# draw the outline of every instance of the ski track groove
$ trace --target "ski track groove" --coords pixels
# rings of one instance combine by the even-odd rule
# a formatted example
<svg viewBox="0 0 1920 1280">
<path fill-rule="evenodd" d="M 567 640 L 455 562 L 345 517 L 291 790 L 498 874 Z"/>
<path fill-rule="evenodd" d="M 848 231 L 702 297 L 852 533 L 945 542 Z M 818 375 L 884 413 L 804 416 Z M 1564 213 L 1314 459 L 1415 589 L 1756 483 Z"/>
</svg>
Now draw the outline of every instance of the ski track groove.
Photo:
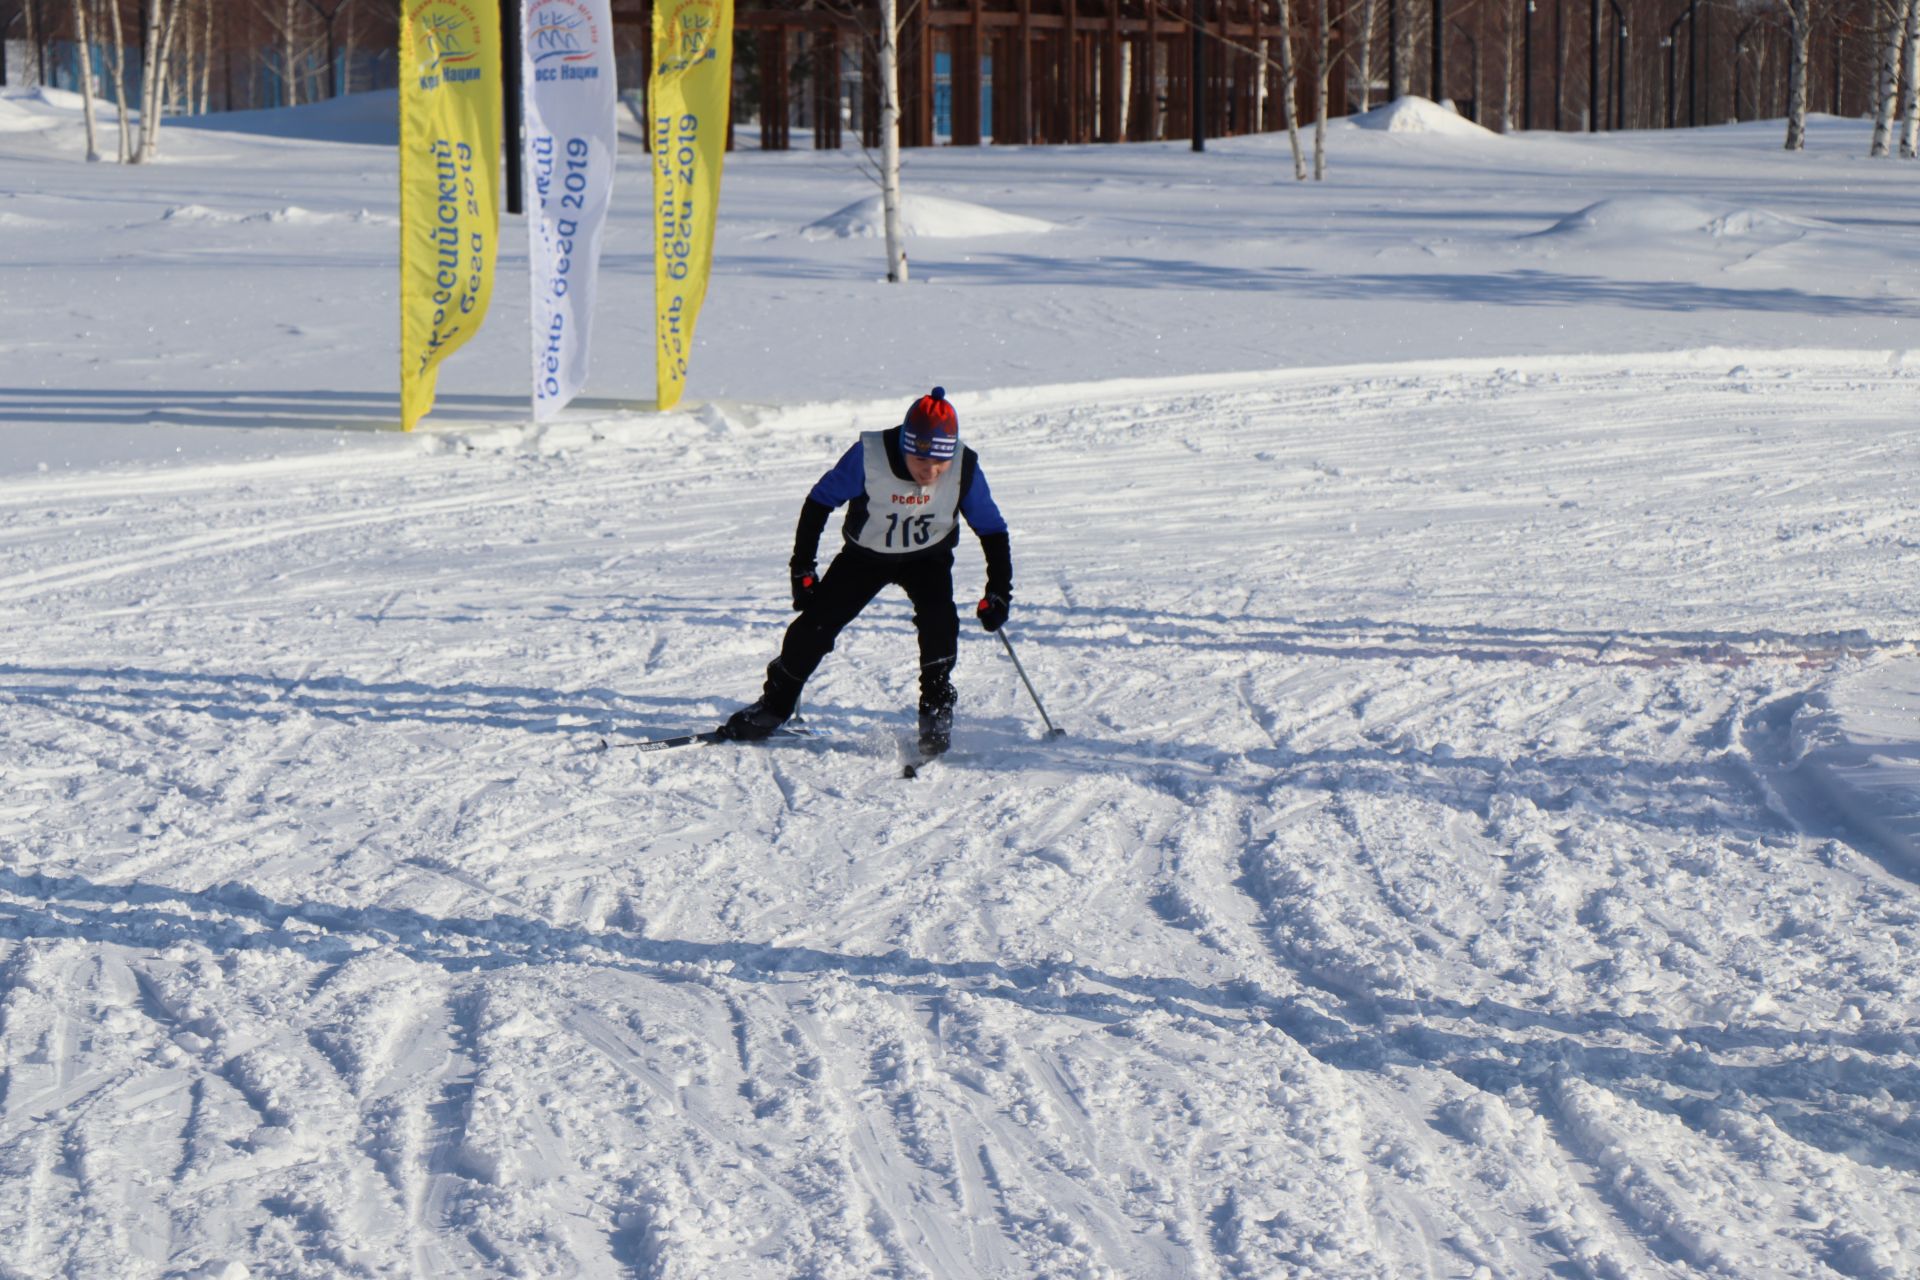
<svg viewBox="0 0 1920 1280">
<path fill-rule="evenodd" d="M 403 1210 L 386 1241 L 417 1275 L 541 1267 L 540 1231 L 583 1270 L 731 1258 L 741 1274 L 1281 1274 L 1288 1222 L 1265 1218 L 1265 1180 L 1290 1170 L 1310 1204 L 1357 1201 L 1353 1276 L 1554 1271 L 1662 1275 L 1716 1263 L 1688 1233 L 1712 1201 L 1644 1199 L 1564 1112 L 1573 1087 L 1644 1108 L 1688 1084 L 1661 1056 L 1676 1038 L 1745 1090 L 1724 1115 L 1673 1105 L 1703 1178 L 1735 1183 L 1749 1165 L 1725 1118 L 1786 1119 L 1837 1146 L 1865 1122 L 1871 1083 L 1900 1080 L 1899 1027 L 1788 1072 L 1786 1054 L 1816 1049 L 1788 1020 L 1685 1024 L 1671 1012 L 1582 1016 L 1575 995 L 1609 1010 L 1648 969 L 1656 994 L 1739 952 L 1679 896 L 1613 919 L 1608 887 L 1637 858 L 1690 894 L 1686 868 L 1742 841 L 1783 840 L 1795 890 L 1838 894 L 1857 879 L 1885 896 L 1836 900 L 1862 917 L 1860 941 L 1803 933 L 1806 958 L 1879 983 L 1871 933 L 1900 923 L 1905 884 L 1882 868 L 1800 871 L 1829 834 L 1777 774 L 1773 725 L 1831 670 L 1912 653 L 1910 643 L 1804 610 L 1775 630 L 1694 627 L 1683 609 L 1617 628 L 1599 607 L 1542 627 L 1543 606 L 1490 617 L 1473 595 L 1421 610 L 1357 588 L 1390 554 L 1326 529 L 1402 501 L 1523 555 L 1530 539 L 1655 577 L 1669 554 L 1716 581 L 1779 525 L 1810 564 L 1911 526 L 1894 515 L 1860 518 L 1808 468 L 1807 407 L 1854 384 L 1904 405 L 1912 379 L 1812 377 L 1778 387 L 1696 372 L 1631 389 L 1598 373 L 1508 386 L 1496 375 L 1428 375 L 979 413 L 1003 503 L 1024 500 L 1057 469 L 1058 436 L 1128 450 L 1117 481 L 1249 493 L 1278 468 L 1297 502 L 1202 551 L 1175 537 L 1169 575 L 1302 543 L 1300 576 L 1218 592 L 1131 591 L 1125 511 L 1087 516 L 1114 556 L 1019 602 L 1016 625 L 1072 738 L 1041 748 L 1004 666 L 969 649 L 967 709 L 980 735 L 891 813 L 845 775 L 886 765 L 860 743 L 785 754 L 712 753 L 647 770 L 541 754 L 545 719 L 704 715 L 712 679 L 776 643 L 784 608 L 752 605 L 789 514 L 743 492 L 821 463 L 803 413 L 735 464 L 641 467 L 617 450 L 562 467 L 510 453 L 325 467 L 320 462 L 0 487 L 0 543 L 18 566 L 0 592 L 48 640 L 0 678 L 24 767 L 3 766 L 20 812 L 0 811 L 45 875 L 172 892 L 173 930 L 152 901 L 5 896 L 0 1154 L 27 1207 L 0 1215 L 28 1267 L 74 1269 L 42 1226 L 66 1200 L 140 1224 L 220 1190 L 246 1224 L 281 1218 L 304 1258 L 340 1258 L 285 1187 L 319 1133 L 348 1133 L 313 1211 L 351 1220 L 376 1193 Z M 602 1177 L 599 1201 L 578 1198 L 578 1115 L 530 1108 L 480 1132 L 482 1082 L 538 1068 L 489 1021 L 520 1000 L 638 1094 L 594 1113 L 657 1181 Z M 139 1199 L 123 1177 L 72 1175 L 73 1153 L 158 1103 L 177 1109 L 177 1148 L 151 1141 L 169 1176 Z M 101 1010 L 123 1002 L 152 1024 L 127 1043 L 185 1049 L 185 1065 L 133 1074 L 62 1005 L 33 1021 L 64 973 Z M 195 673 L 195 621 L 223 610 L 265 619 L 279 676 Z M 382 545 L 397 532 L 432 553 L 495 538 L 509 589 L 498 600 Z M 671 493 L 710 507 L 685 529 L 626 513 L 662 590 L 595 538 L 594 521 Z M 1235 1164 L 1233 1125 L 1258 1119 L 1330 1144 L 1325 1164 Z M 580 1227 L 502 1204 L 487 1167 L 509 1138 Z M 99 937 L 172 947 L 98 970 L 18 968 Z M 1471 404 L 1457 445 L 1393 462 L 1409 416 Z M 821 673 L 823 719 L 894 692 L 842 655 Z M 213 957 L 226 975 L 191 1019 L 171 1003 L 165 970 Z M 1874 1225 L 1903 1220 L 1860 1157 L 1826 1151 Z M 311 801 L 345 753 L 373 751 L 368 793 Z M 656 1035 L 717 1031 L 705 1068 L 674 1076 Z M 620 591 L 579 567 L 633 572 L 648 610 L 583 606 L 571 597 Z M 1814 1274 L 1839 1228 L 1782 1240 L 1782 1274 Z M 1896 441 L 1855 435 L 1821 453 L 1822 466 L 1884 465 Z M 743 1254 L 726 1245 L 725 1195 L 771 1209 Z M 1624 973 L 1547 986 L 1559 947 Z M 1604 501 L 1630 451 L 1649 475 L 1630 510 Z M 62 548 L 31 522 L 50 505 L 70 508 L 84 536 Z M 689 592 L 715 565 L 743 574 L 736 603 Z M 1444 1193 L 1500 1165 L 1510 1179 L 1467 1206 Z M 1736 885 L 1742 928 L 1767 936 L 1769 904 Z M 276 1072 L 312 1083 L 311 1117 L 290 1112 Z M 1649 542 L 1646 516 L 1712 518 Z M 239 1107 L 267 1139 L 229 1156 Z M 1149 1095 L 1162 1128 L 1146 1141 L 1125 1132 Z M 1538 865 L 1580 891 L 1561 919 Z M 1914 1145 L 1893 1133 L 1874 1157 L 1911 1169 Z M 398 967 L 353 988 L 345 970 L 365 957 Z M 645 923 L 594 929 L 608 899 Z M 206 631 L 207 648 L 249 654 L 254 640 Z M 647 1039 L 611 1015 L 626 1001 L 645 1012 Z M 869 629 L 876 647 L 909 634 L 894 616 Z M 144 536 L 120 553 L 100 550 L 130 520 Z M 1506 1148 L 1473 1136 L 1486 1131 L 1547 1134 Z M 1462 1170 L 1433 1189 L 1401 1166 Z M 216 888 L 254 885 L 284 913 Z M 1224 1112 L 1243 1089 L 1275 1111 Z M 529 980 L 565 965 L 567 996 Z M 381 886 L 371 919 L 341 905 Z M 290 477 L 347 487 L 276 494 Z M 1536 436 L 1529 421 L 1603 422 Z M 371 594 L 340 567 L 370 560 Z M 1153 1163 L 1140 1189 L 1116 1170 Z"/>
</svg>

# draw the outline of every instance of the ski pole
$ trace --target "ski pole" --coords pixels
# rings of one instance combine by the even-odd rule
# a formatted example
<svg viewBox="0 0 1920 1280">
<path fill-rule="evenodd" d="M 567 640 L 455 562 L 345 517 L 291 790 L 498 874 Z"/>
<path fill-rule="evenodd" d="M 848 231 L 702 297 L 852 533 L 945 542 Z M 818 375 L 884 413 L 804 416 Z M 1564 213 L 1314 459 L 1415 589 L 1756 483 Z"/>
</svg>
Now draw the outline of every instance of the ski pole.
<svg viewBox="0 0 1920 1280">
<path fill-rule="evenodd" d="M 1014 650 L 1003 626 L 997 633 L 1008 655 L 1047 727 L 1046 738 L 1056 738 L 1064 736 L 1065 731 L 1053 724 Z"/>
</svg>

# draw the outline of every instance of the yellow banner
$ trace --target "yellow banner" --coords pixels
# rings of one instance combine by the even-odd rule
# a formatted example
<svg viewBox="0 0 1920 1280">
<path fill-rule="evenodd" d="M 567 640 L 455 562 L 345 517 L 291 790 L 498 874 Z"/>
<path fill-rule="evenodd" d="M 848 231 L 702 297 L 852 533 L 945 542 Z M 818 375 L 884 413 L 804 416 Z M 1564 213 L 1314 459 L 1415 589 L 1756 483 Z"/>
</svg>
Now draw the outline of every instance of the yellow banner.
<svg viewBox="0 0 1920 1280">
<path fill-rule="evenodd" d="M 410 431 L 433 406 L 439 363 L 479 331 L 492 293 L 498 233 L 503 105 L 500 17 L 498 0 L 403 0 L 400 40 L 401 398 L 403 428 Z"/>
<path fill-rule="evenodd" d="M 684 389 L 695 324 L 707 289 L 730 101 L 733 24 L 733 0 L 654 0 L 652 36 L 653 65 L 649 88 L 655 229 L 656 355 L 659 409 L 668 410 L 678 403 Z"/>
</svg>

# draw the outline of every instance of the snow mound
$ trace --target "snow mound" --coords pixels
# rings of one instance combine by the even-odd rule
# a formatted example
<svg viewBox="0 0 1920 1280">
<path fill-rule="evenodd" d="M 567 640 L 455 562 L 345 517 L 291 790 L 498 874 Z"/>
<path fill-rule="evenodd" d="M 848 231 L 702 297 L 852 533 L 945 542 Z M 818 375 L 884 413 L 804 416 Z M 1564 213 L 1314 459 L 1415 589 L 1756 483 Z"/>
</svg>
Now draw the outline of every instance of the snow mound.
<svg viewBox="0 0 1920 1280">
<path fill-rule="evenodd" d="M 21 95 L 21 99 L 59 110 L 78 113 L 84 109 L 84 95 L 77 92 L 44 86 L 31 89 Z M 112 105 L 96 98 L 96 107 L 106 107 Z"/>
<path fill-rule="evenodd" d="M 398 226 L 398 219 L 392 216 L 375 214 L 365 209 L 350 213 L 313 211 L 296 206 L 290 206 L 285 209 L 246 216 L 246 221 L 306 226 L 344 224 Z"/>
<path fill-rule="evenodd" d="M 1349 121 L 1358 127 L 1391 133 L 1434 134 L 1462 137 L 1491 138 L 1498 136 L 1491 131 L 1459 115 L 1450 104 L 1443 105 L 1415 95 L 1407 95 L 1388 104 L 1351 117 Z"/>
<path fill-rule="evenodd" d="M 1646 239 L 1703 233 L 1719 240 L 1752 237 L 1781 239 L 1820 229 L 1838 229 L 1815 220 L 1788 217 L 1763 209 L 1727 207 L 1686 197 L 1645 195 L 1606 198 L 1563 218 L 1548 229 L 1523 238 Z"/>
<path fill-rule="evenodd" d="M 82 115 L 86 101 L 80 93 L 42 86 L 23 90 L 0 91 L 0 134 L 33 132 L 54 128 Z M 96 97 L 94 104 L 98 121 L 110 123 L 117 120 L 117 107 L 110 101 Z"/>
<path fill-rule="evenodd" d="M 161 221 L 189 223 L 194 222 L 219 223 L 236 223 L 244 220 L 246 215 L 230 213 L 195 204 L 169 207 L 161 216 Z"/>
<path fill-rule="evenodd" d="M 51 128 L 59 122 L 56 118 L 33 110 L 19 98 L 0 98 L 0 134 L 32 132 Z"/>
<path fill-rule="evenodd" d="M 1725 213 L 1709 221 L 1704 230 L 1715 238 L 1732 238 L 1755 235 L 1772 237 L 1800 234 L 1810 230 L 1839 230 L 1835 225 L 1818 220 L 1786 216 L 1764 209 L 1737 209 Z"/>
<path fill-rule="evenodd" d="M 297 140 L 385 146 L 398 145 L 398 90 L 380 90 L 289 108 L 218 113 L 168 120 L 169 127 L 202 131 L 260 135 Z"/>
<path fill-rule="evenodd" d="M 927 238 L 961 238 L 1022 233 L 1039 233 L 1054 229 L 1054 224 L 1044 220 L 1002 212 L 983 206 L 942 197 L 908 194 L 901 197 L 901 228 L 907 236 Z M 801 233 L 809 239 L 842 238 L 874 238 L 884 236 L 884 213 L 881 195 L 876 194 L 841 209 L 805 227 Z"/>
<path fill-rule="evenodd" d="M 161 220 L 169 222 L 223 224 L 257 223 L 280 224 L 303 227 L 339 224 L 354 224 L 388 226 L 398 225 L 398 220 L 392 216 L 375 214 L 363 209 L 352 213 L 320 212 L 292 206 L 279 210 L 249 213 L 223 211 L 196 204 L 169 207 L 161 216 Z"/>
<path fill-rule="evenodd" d="M 1874 836 L 1886 849 L 1920 873 L 1920 661 L 1904 660 L 1881 664 L 1835 681 L 1813 698 L 1794 721 L 1795 746 L 1801 769 L 1810 775 L 1851 826 Z"/>
</svg>

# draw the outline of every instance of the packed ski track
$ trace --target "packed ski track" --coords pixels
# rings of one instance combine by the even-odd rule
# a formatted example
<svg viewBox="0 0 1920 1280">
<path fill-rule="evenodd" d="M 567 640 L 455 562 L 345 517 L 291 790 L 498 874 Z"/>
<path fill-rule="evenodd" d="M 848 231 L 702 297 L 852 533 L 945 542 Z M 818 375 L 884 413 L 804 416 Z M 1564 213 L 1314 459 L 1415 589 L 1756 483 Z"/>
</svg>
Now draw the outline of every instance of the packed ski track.
<svg viewBox="0 0 1920 1280">
<path fill-rule="evenodd" d="M 0 848 L 0 1164 L 4 1275 L 1369 1276 L 1911 1276 L 1920 1260 L 1915 870 L 1854 839 L 1793 778 L 1796 714 L 1832 679 L 1910 653 L 1920 372 L 1897 355 L 1706 353 L 1439 363 L 1001 391 L 960 402 L 1016 539 L 1015 645 L 1065 737 L 1051 741 L 997 642 L 963 635 L 956 747 L 912 782 L 899 777 L 914 682 L 906 602 L 886 598 L 843 637 L 802 704 L 819 737 L 649 754 L 593 747 L 709 727 L 752 693 L 782 629 L 790 522 L 809 480 L 890 402 L 731 409 L 363 442 L 320 456 L 17 476 L 0 481 Z M 958 556 L 963 596 L 981 572 L 970 540 Z"/>
</svg>

